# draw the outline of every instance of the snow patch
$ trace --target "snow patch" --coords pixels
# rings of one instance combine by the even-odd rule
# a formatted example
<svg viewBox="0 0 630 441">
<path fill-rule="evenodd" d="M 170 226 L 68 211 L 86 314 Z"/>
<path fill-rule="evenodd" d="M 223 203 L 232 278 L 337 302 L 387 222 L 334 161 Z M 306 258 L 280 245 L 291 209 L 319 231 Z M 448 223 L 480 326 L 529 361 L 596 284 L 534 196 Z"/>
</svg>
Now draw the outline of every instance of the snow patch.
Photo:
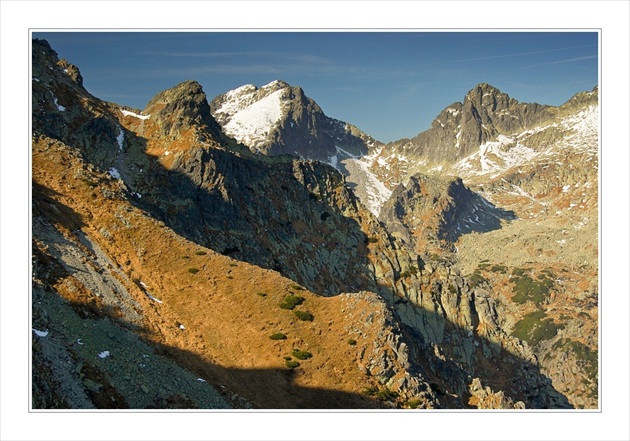
<svg viewBox="0 0 630 441">
<path fill-rule="evenodd" d="M 34 328 L 31 330 L 39 337 L 46 337 L 49 333 L 49 331 L 44 331 L 38 330 Z"/>
<path fill-rule="evenodd" d="M 110 356 L 110 352 L 106 350 L 99 353 L 98 356 L 103 359 L 108 357 Z"/>
<path fill-rule="evenodd" d="M 282 115 L 281 101 L 285 90 L 280 89 L 244 108 L 235 113 L 230 120 L 224 127 L 225 132 L 240 142 L 251 147 L 259 147 L 266 141 L 269 135 L 278 123 Z"/>
<path fill-rule="evenodd" d="M 121 176 L 120 172 L 114 167 L 111 167 L 108 172 L 112 178 L 113 177 L 115 179 L 122 179 Z"/>
<path fill-rule="evenodd" d="M 149 299 L 158 303 L 161 304 L 164 302 L 154 297 L 150 294 L 147 292 L 145 292 L 145 293 Z"/>
</svg>

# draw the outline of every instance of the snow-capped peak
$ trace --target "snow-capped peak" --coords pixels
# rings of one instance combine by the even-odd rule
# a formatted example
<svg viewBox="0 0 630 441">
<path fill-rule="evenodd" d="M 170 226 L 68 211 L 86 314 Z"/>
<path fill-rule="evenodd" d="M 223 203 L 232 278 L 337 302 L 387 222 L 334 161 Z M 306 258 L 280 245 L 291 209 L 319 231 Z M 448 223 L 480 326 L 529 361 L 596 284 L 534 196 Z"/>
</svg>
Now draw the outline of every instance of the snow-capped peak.
<svg viewBox="0 0 630 441">
<path fill-rule="evenodd" d="M 223 128 L 225 133 L 246 145 L 255 148 L 265 143 L 271 133 L 277 125 L 282 115 L 282 103 L 285 93 L 285 89 L 279 89 L 268 94 L 259 95 L 257 87 L 248 85 L 226 93 L 223 105 L 214 112 L 222 115 L 224 122 Z M 263 87 L 267 89 L 273 87 L 271 83 Z"/>
</svg>

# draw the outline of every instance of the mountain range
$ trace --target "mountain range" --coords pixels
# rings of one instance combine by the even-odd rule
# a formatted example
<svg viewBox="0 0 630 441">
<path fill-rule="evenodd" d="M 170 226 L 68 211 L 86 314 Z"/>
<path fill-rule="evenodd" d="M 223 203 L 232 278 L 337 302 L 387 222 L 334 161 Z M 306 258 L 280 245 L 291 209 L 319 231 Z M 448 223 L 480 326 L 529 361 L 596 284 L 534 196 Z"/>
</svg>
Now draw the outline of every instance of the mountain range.
<svg viewBox="0 0 630 441">
<path fill-rule="evenodd" d="M 279 408 L 569 409 L 598 407 L 598 89 L 579 93 L 561 107 L 519 102 L 488 84 L 480 84 L 438 115 L 429 129 L 412 138 L 383 144 L 351 124 L 331 118 L 300 88 L 279 80 L 262 86 L 246 85 L 208 100 L 200 83 L 190 80 L 158 93 L 142 110 L 100 100 L 85 90 L 80 70 L 57 54 L 45 40 L 32 41 L 32 408 Z"/>
</svg>

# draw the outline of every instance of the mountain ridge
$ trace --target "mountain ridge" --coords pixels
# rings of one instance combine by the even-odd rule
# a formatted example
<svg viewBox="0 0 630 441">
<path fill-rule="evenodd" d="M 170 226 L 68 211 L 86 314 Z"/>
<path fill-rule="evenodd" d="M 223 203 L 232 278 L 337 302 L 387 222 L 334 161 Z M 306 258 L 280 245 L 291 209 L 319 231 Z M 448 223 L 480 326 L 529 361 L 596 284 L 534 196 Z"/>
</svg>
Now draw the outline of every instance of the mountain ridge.
<svg viewBox="0 0 630 441">
<path fill-rule="evenodd" d="M 34 327 L 51 330 L 51 337 L 81 364 L 99 368 L 100 374 L 74 367 L 74 372 L 52 373 L 37 381 L 38 390 L 60 390 L 54 383 L 70 377 L 102 407 L 100 398 L 129 399 L 130 390 L 115 377 L 117 363 L 93 359 L 70 344 L 78 337 L 60 324 L 71 313 L 52 308 L 62 298 L 85 316 L 85 307 L 100 321 L 107 311 L 125 316 L 131 303 L 141 318 L 140 332 L 165 357 L 209 382 L 226 397 L 244 397 L 227 401 L 232 406 L 285 407 L 315 406 L 457 408 L 486 407 L 566 408 L 596 404 L 591 359 L 597 343 L 583 334 L 593 329 L 590 318 L 583 331 L 576 325 L 579 312 L 596 317 L 592 286 L 577 273 L 562 273 L 563 267 L 521 267 L 503 262 L 486 265 L 478 258 L 476 271 L 466 272 L 458 267 L 466 258 L 448 249 L 436 253 L 396 235 L 356 198 L 352 183 L 330 163 L 341 153 L 359 167 L 364 159 L 335 146 L 318 161 L 285 155 L 269 156 L 255 152 L 221 132 L 199 83 L 186 82 L 158 94 L 142 112 L 86 96 L 75 82 L 67 82 L 54 54 L 42 59 L 34 57 L 33 143 L 34 219 L 34 247 L 41 262 L 34 275 L 38 299 L 51 308 L 35 307 Z M 459 219 L 470 216 L 478 187 L 466 189 L 460 179 L 435 186 L 435 199 L 449 203 L 448 192 L 456 187 L 463 212 L 444 210 L 446 240 Z M 149 378 L 136 372 L 127 381 L 143 381 L 134 389 L 149 395 L 149 401 L 132 402 L 132 406 L 176 404 L 191 406 L 180 394 L 157 390 Z M 93 285 L 68 263 L 96 266 L 90 276 L 117 274 L 124 286 L 115 291 Z M 511 293 L 510 288 L 533 285 L 539 279 L 543 293 Z M 480 236 L 514 230 L 525 217 L 519 208 L 519 219 Z M 304 297 L 295 314 L 278 305 L 294 297 Z M 529 327 L 529 313 L 542 318 L 544 335 Z M 111 261 L 99 260 L 85 243 L 97 243 Z M 75 243 L 79 259 L 66 261 L 65 243 Z M 562 354 L 576 370 L 553 372 Z M 118 358 L 110 360 L 125 363 L 124 349 L 114 341 L 108 341 Z M 131 320 L 114 320 L 110 333 L 115 337 Z M 424 191 L 410 187 L 410 198 L 395 197 L 406 206 Z M 401 225 L 414 235 L 429 229 L 406 221 Z M 34 346 L 40 368 L 51 356 Z M 306 348 L 313 360 L 295 359 Z M 252 367 L 244 383 L 233 379 Z M 261 378 L 273 382 L 264 391 L 259 387 Z M 54 274 L 54 261 L 68 273 Z M 107 309 L 97 301 L 113 296 Z M 409 207 L 411 217 L 422 209 Z M 311 393 L 309 387 L 329 392 Z M 267 362 L 273 370 L 261 372 Z M 279 82 L 277 91 L 289 90 Z"/>
</svg>

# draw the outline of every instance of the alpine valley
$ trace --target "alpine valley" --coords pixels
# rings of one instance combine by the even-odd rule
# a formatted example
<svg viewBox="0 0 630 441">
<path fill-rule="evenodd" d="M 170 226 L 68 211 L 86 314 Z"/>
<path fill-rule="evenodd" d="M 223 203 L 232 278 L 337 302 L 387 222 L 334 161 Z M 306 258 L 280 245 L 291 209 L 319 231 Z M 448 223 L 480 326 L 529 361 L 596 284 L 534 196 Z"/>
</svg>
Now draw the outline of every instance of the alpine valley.
<svg viewBox="0 0 630 441">
<path fill-rule="evenodd" d="M 560 107 L 519 102 L 488 84 L 475 85 L 460 101 L 446 106 L 428 129 L 411 138 L 384 144 L 349 123 L 331 118 L 302 89 L 279 80 L 263 86 L 246 85 L 209 99 L 198 82 L 187 81 L 157 94 L 142 110 L 100 100 L 85 89 L 79 69 L 57 55 L 45 40 L 32 40 L 32 409 L 598 409 L 598 184 L 599 120 L 598 89 L 580 92 Z"/>
</svg>

